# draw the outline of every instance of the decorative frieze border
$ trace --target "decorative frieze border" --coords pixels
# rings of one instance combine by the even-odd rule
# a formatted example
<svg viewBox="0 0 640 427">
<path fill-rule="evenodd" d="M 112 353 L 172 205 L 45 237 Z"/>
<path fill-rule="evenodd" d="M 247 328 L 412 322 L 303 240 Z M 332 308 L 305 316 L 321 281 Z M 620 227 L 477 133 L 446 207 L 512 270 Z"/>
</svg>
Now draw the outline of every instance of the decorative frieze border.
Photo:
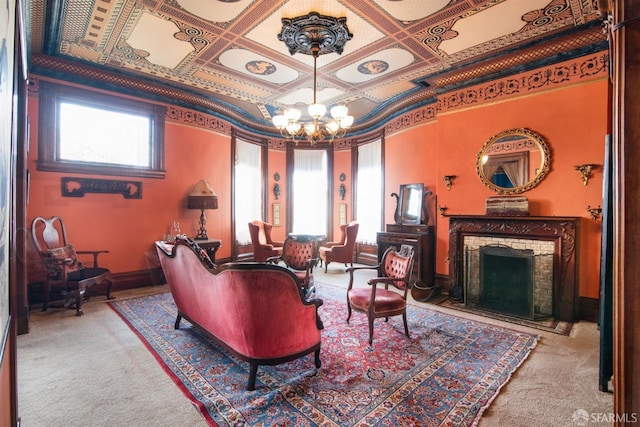
<svg viewBox="0 0 640 427">
<path fill-rule="evenodd" d="M 438 95 L 436 105 L 428 105 L 406 113 L 394 119 L 385 125 L 385 133 L 388 135 L 437 120 L 439 114 L 509 99 L 533 94 L 575 84 L 588 82 L 608 77 L 609 69 L 609 56 L 606 51 L 594 54 L 517 75 L 496 80 L 467 88 Z"/>
<path fill-rule="evenodd" d="M 462 89 L 438 94 L 433 103 L 416 108 L 392 119 L 384 125 L 384 132 L 386 136 L 437 120 L 438 115 L 462 109 L 475 107 L 484 104 L 497 102 L 560 88 L 566 86 L 593 81 L 608 77 L 609 69 L 609 53 L 604 51 L 516 75 L 495 80 L 482 84 Z M 165 120 L 203 128 L 231 136 L 232 125 L 226 120 L 188 108 L 168 105 Z M 286 139 L 268 138 L 267 143 L 270 149 L 280 150 L 285 149 L 288 142 Z M 353 140 L 345 138 L 333 142 L 335 150 L 350 149 Z M 38 93 L 38 76 L 31 76 L 29 82 L 29 93 Z"/>
</svg>

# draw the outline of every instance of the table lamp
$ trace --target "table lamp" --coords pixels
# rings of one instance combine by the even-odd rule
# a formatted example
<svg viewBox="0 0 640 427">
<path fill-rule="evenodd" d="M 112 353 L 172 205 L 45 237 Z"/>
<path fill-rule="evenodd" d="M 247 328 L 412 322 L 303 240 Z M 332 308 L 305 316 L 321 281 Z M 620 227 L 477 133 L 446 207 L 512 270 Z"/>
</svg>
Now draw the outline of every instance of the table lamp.
<svg viewBox="0 0 640 427">
<path fill-rule="evenodd" d="M 199 223 L 200 227 L 197 234 L 193 240 L 208 240 L 207 232 L 205 226 L 206 222 L 205 209 L 218 209 L 217 195 L 205 179 L 201 179 L 195 186 L 193 191 L 188 195 L 188 209 L 200 209 L 201 213 Z"/>
</svg>

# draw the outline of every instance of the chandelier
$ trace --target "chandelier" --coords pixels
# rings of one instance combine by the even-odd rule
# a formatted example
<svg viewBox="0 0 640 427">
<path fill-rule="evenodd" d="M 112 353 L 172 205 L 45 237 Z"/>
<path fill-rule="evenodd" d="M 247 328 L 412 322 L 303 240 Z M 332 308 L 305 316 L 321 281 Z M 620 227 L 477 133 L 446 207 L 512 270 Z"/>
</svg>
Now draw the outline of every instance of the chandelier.
<svg viewBox="0 0 640 427">
<path fill-rule="evenodd" d="M 317 102 L 317 59 L 319 55 L 334 52 L 342 54 L 345 43 L 353 37 L 346 26 L 346 18 L 335 18 L 312 12 L 307 15 L 291 19 L 287 18 L 282 19 L 283 28 L 277 38 L 286 44 L 291 55 L 299 53 L 313 56 L 313 103 L 307 108 L 311 121 L 301 121 L 302 113 L 299 109 L 292 107 L 285 109 L 283 114 L 275 115 L 272 119 L 273 124 L 280 132 L 283 137 L 297 142 L 305 138 L 311 145 L 326 140 L 330 142 L 345 135 L 347 129 L 352 125 L 354 118 L 348 114 L 348 108 L 344 105 L 336 105 L 330 109 L 331 118 L 325 117 L 327 109 L 325 105 Z"/>
</svg>

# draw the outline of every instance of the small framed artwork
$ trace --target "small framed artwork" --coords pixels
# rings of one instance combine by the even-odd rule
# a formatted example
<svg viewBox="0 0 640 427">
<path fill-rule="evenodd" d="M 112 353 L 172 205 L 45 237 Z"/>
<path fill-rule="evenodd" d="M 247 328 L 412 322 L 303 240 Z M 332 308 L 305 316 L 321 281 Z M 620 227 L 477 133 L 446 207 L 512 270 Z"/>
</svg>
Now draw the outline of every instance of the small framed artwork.
<svg viewBox="0 0 640 427">
<path fill-rule="evenodd" d="M 273 213 L 272 211 L 273 219 L 273 226 L 281 226 L 281 207 L 280 203 L 274 203 L 273 206 Z"/>
<path fill-rule="evenodd" d="M 339 206 L 339 225 L 343 225 L 347 224 L 347 220 L 346 219 L 347 215 L 346 210 L 347 212 L 347 207 L 345 203 L 340 203 Z"/>
</svg>

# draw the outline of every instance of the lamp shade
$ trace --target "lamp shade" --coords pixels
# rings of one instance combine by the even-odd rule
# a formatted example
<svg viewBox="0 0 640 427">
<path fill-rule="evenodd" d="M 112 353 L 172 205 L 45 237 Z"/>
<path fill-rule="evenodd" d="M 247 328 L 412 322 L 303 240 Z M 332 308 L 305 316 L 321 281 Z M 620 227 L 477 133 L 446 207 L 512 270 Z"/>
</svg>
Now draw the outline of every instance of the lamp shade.
<svg viewBox="0 0 640 427">
<path fill-rule="evenodd" d="M 193 191 L 188 195 L 188 209 L 218 209 L 218 204 L 217 195 L 205 179 L 201 179 L 195 186 Z"/>
</svg>

